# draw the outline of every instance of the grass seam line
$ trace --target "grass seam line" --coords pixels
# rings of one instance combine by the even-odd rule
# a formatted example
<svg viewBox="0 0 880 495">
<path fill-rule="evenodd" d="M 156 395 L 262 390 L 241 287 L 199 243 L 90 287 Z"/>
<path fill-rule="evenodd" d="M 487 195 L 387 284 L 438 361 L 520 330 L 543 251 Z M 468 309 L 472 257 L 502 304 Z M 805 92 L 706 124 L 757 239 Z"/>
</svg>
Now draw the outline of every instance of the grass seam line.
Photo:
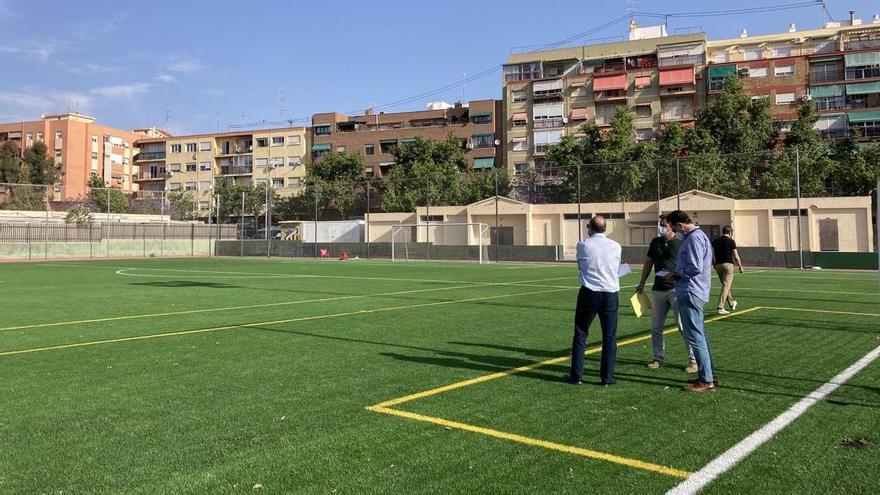
<svg viewBox="0 0 880 495">
<path fill-rule="evenodd" d="M 379 403 L 370 407 L 391 407 L 415 400 L 488 381 L 516 374 L 559 363 L 570 359 L 570 355 L 565 355 L 534 363 L 457 382 L 400 397 Z M 747 309 L 707 319 L 704 323 L 709 323 L 753 312 L 764 308 L 762 307 L 753 307 Z M 651 338 L 651 333 L 622 340 L 617 343 L 618 348 L 624 346 L 648 340 Z M 601 353 L 601 347 L 597 346 L 584 351 L 586 355 Z M 675 325 L 664 328 L 664 335 L 679 331 Z"/>
<path fill-rule="evenodd" d="M 825 314 L 853 315 L 858 316 L 880 316 L 880 314 L 876 313 L 851 312 L 847 311 L 827 310 L 803 308 L 783 307 L 767 306 L 763 309 L 781 310 L 784 311 L 807 312 Z"/>
<path fill-rule="evenodd" d="M 711 461 L 678 485 L 667 492 L 667 495 L 687 495 L 696 494 L 717 478 L 735 466 L 801 416 L 811 407 L 822 400 L 880 356 L 880 346 L 877 346 L 857 361 L 802 399 L 768 423 Z"/>
<path fill-rule="evenodd" d="M 444 301 L 436 301 L 424 303 L 369 309 L 285 319 L 206 328 L 182 331 L 101 340 L 67 344 L 37 348 L 0 352 L 0 357 L 73 348 L 151 339 L 195 334 L 233 329 L 248 328 L 298 322 L 375 313 L 423 307 L 437 306 L 506 298 L 572 290 L 573 288 L 554 289 L 508 294 Z"/>
<path fill-rule="evenodd" d="M 376 406 L 366 408 L 373 412 L 392 415 L 418 421 L 430 423 L 445 427 L 478 433 L 488 436 L 532 446 L 542 447 L 551 450 L 573 454 L 592 459 L 604 461 L 679 478 L 685 479 L 691 474 L 686 471 L 607 453 L 533 438 L 469 424 L 411 412 Z"/>
</svg>

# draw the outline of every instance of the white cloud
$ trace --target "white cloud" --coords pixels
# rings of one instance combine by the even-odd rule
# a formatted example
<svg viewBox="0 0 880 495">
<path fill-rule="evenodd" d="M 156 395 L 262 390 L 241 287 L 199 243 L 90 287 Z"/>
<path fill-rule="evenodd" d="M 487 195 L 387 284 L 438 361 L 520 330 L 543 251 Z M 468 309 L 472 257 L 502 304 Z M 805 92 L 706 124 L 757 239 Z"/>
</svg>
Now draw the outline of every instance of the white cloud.
<svg viewBox="0 0 880 495">
<path fill-rule="evenodd" d="M 68 109 L 84 112 L 88 110 L 94 99 L 87 94 L 69 91 L 45 90 L 30 87 L 26 87 L 19 90 L 7 91 L 0 91 L 0 104 L 8 107 L 17 109 L 15 113 L 31 113 L 35 117 L 40 113 L 62 112 Z"/>
<path fill-rule="evenodd" d="M 172 55 L 169 60 L 165 70 L 172 72 L 185 73 L 192 73 L 202 71 L 205 67 L 203 62 L 196 58 L 184 55 Z"/>
<path fill-rule="evenodd" d="M 51 56 L 64 44 L 53 40 L 47 40 L 45 41 L 26 41 L 0 46 L 0 53 L 5 53 L 38 60 L 44 62 L 48 61 Z"/>
<path fill-rule="evenodd" d="M 125 68 L 121 66 L 116 66 L 102 65 L 89 62 L 77 63 L 70 63 L 56 59 L 55 62 L 60 66 L 69 72 L 79 75 L 86 75 L 98 73 L 106 73 L 119 72 Z"/>
<path fill-rule="evenodd" d="M 165 73 L 160 73 L 160 74 L 156 76 L 156 81 L 157 80 L 164 83 L 172 83 L 177 81 L 177 78 L 175 76 Z"/>
<path fill-rule="evenodd" d="M 96 96 L 106 98 L 130 98 L 136 95 L 148 92 L 151 88 L 153 84 L 140 82 L 138 83 L 125 84 L 99 87 L 89 90 L 89 93 Z"/>
</svg>

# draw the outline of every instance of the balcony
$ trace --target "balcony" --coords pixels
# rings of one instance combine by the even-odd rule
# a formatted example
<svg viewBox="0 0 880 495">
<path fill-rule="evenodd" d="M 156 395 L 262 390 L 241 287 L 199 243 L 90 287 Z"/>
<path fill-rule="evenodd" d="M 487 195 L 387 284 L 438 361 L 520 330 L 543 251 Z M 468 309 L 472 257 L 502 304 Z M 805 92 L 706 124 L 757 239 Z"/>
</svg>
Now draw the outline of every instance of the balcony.
<svg viewBox="0 0 880 495">
<path fill-rule="evenodd" d="M 843 79 L 843 72 L 839 70 L 828 70 L 821 72 L 810 72 L 810 79 L 811 83 L 820 83 L 838 81 Z"/>
<path fill-rule="evenodd" d="M 849 129 L 832 129 L 830 130 L 826 130 L 820 131 L 820 135 L 822 139 L 841 139 L 845 138 L 850 137 L 851 133 L 850 133 Z"/>
<path fill-rule="evenodd" d="M 814 105 L 816 110 L 819 111 L 835 110 L 844 109 L 846 106 L 845 98 L 842 96 L 838 96 L 834 97 L 814 97 Z"/>
<path fill-rule="evenodd" d="M 533 125 L 535 129 L 557 128 L 564 126 L 564 120 L 562 116 L 557 117 L 543 118 L 533 118 Z"/>
<path fill-rule="evenodd" d="M 158 152 L 141 152 L 137 154 L 134 158 L 134 162 L 154 161 L 161 160 L 165 160 L 166 156 L 166 151 L 160 151 Z"/>
<path fill-rule="evenodd" d="M 871 79 L 880 77 L 880 67 L 874 66 L 866 66 L 864 67 L 848 67 L 845 71 L 845 79 L 848 80 Z"/>
<path fill-rule="evenodd" d="M 704 59 L 703 55 L 689 55 L 687 56 L 679 56 L 659 58 L 659 67 L 665 67 L 682 66 L 703 64 Z"/>
<path fill-rule="evenodd" d="M 157 181 L 164 180 L 168 177 L 166 172 L 143 172 L 135 177 L 135 182 L 148 181 Z"/>
<path fill-rule="evenodd" d="M 872 40 L 865 40 L 849 41 L 844 43 L 844 50 L 856 50 L 876 48 L 880 48 L 880 38 Z"/>
<path fill-rule="evenodd" d="M 221 166 L 219 175 L 248 175 L 253 173 L 253 166 Z"/>
<path fill-rule="evenodd" d="M 533 91 L 533 100 L 543 100 L 563 98 L 563 91 L 560 87 L 559 89 L 553 89 L 541 91 Z"/>
</svg>

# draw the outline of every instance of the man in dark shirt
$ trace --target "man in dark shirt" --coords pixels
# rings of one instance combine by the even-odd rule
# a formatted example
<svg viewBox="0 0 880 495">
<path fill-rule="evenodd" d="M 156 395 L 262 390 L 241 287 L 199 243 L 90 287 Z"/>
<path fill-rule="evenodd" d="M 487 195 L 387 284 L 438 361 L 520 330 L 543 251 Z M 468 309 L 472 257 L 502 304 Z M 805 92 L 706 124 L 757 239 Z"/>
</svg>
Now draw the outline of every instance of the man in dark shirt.
<svg viewBox="0 0 880 495">
<path fill-rule="evenodd" d="M 678 313 L 676 298 L 674 292 L 675 282 L 665 280 L 656 274 L 660 272 L 675 272 L 678 251 L 683 241 L 672 231 L 667 222 L 665 215 L 660 215 L 659 220 L 659 236 L 651 241 L 646 258 L 643 265 L 640 282 L 636 289 L 638 293 L 643 292 L 645 283 L 653 268 L 655 275 L 652 291 L 652 318 L 651 329 L 653 353 L 653 359 L 647 366 L 653 369 L 659 368 L 664 365 L 665 353 L 664 326 L 669 309 L 671 308 L 680 333 L 684 336 Z M 692 348 L 685 342 L 689 359 L 685 372 L 696 373 L 698 369 Z"/>
<path fill-rule="evenodd" d="M 732 311 L 736 309 L 737 302 L 733 297 L 731 290 L 734 274 L 734 261 L 739 268 L 740 273 L 743 273 L 743 266 L 737 250 L 735 241 L 732 239 L 733 229 L 729 226 L 724 226 L 722 230 L 723 235 L 712 242 L 714 258 L 714 267 L 722 285 L 717 308 L 718 314 L 728 314 L 729 312 L 724 306 L 729 305 Z"/>
</svg>

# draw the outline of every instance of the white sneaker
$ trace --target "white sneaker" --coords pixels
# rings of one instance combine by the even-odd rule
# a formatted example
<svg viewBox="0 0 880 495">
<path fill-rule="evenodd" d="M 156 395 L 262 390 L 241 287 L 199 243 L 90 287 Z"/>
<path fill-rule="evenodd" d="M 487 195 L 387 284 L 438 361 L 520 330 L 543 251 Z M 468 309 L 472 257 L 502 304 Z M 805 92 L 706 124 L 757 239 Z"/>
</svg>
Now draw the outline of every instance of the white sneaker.
<svg viewBox="0 0 880 495">
<path fill-rule="evenodd" d="M 737 300 L 736 302 L 735 300 L 731 302 L 731 310 L 735 311 L 737 307 Z"/>
<path fill-rule="evenodd" d="M 723 308 L 721 308 L 717 310 L 717 314 L 722 315 L 726 315 L 730 313 L 731 312 Z"/>
</svg>

